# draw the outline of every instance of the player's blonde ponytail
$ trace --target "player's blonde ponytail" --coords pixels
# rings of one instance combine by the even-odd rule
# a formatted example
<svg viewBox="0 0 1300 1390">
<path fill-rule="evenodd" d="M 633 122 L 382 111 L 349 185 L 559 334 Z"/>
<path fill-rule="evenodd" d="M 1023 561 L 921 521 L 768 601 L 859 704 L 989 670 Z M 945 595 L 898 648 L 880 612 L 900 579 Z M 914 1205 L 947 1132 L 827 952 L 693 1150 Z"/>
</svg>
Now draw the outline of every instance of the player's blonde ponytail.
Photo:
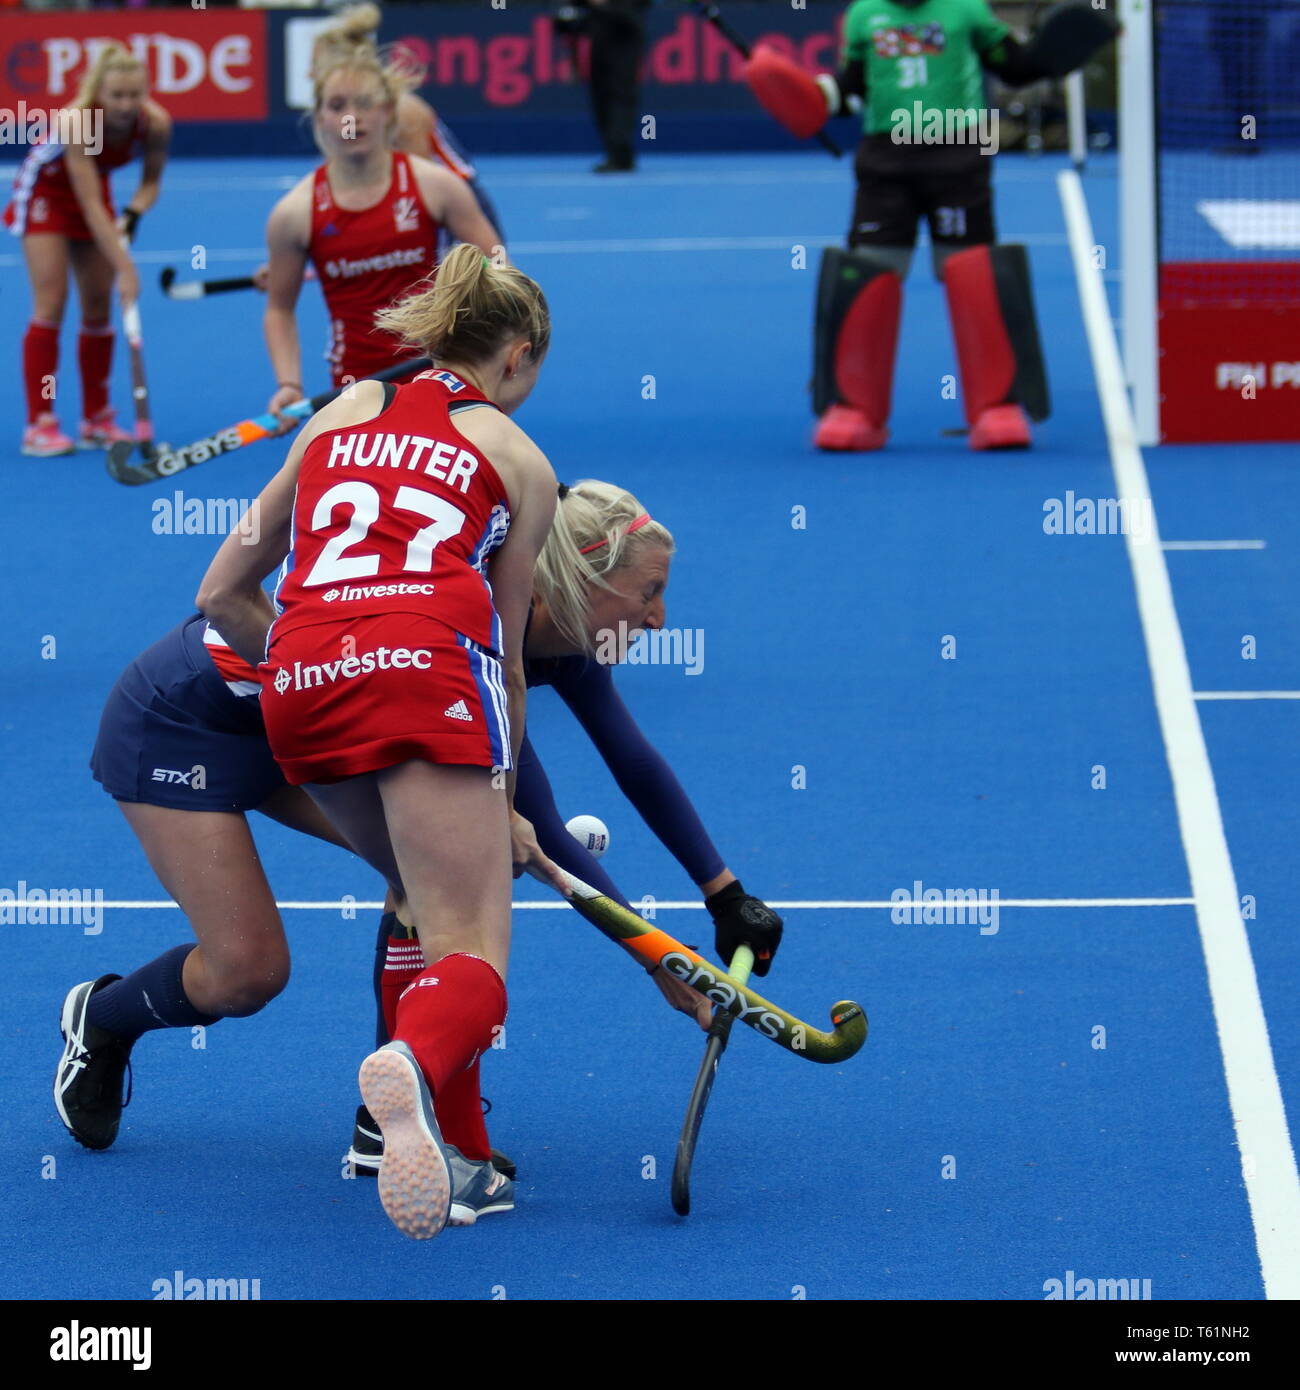
<svg viewBox="0 0 1300 1390">
<path fill-rule="evenodd" d="M 373 3 L 359 3 L 346 6 L 339 14 L 335 22 L 323 30 L 317 37 L 316 44 L 372 44 L 379 28 L 382 17 L 380 7 Z"/>
<path fill-rule="evenodd" d="M 95 107 L 101 85 L 111 73 L 133 73 L 147 74 L 146 65 L 120 43 L 112 40 L 99 49 L 93 62 L 87 67 L 71 104 L 71 108 L 88 109 Z"/>
<path fill-rule="evenodd" d="M 650 519 L 629 534 L 629 527 L 646 513 L 638 499 L 631 492 L 606 482 L 586 479 L 568 488 L 556 507 L 555 518 L 534 570 L 534 585 L 537 595 L 543 600 L 558 631 L 579 650 L 593 655 L 594 647 L 587 629 L 591 585 L 608 588 L 617 572 L 635 564 L 647 547 L 661 547 L 671 554 L 675 549 L 674 539 L 664 524 Z"/>
<path fill-rule="evenodd" d="M 377 57 L 401 92 L 411 91 L 422 85 L 427 78 L 427 69 L 401 44 L 378 47 L 377 34 L 382 18 L 379 6 L 371 2 L 347 6 L 334 23 L 320 32 L 313 43 L 310 76 L 314 82 L 326 70 L 360 54 Z"/>
<path fill-rule="evenodd" d="M 532 344 L 532 360 L 539 360 L 549 347 L 551 328 L 548 304 L 539 285 L 511 265 L 495 266 L 472 244 L 459 244 L 442 261 L 433 280 L 422 289 L 375 315 L 376 326 L 397 336 L 435 361 L 459 362 L 471 367 L 489 361 L 509 338 L 524 337 Z"/>
</svg>

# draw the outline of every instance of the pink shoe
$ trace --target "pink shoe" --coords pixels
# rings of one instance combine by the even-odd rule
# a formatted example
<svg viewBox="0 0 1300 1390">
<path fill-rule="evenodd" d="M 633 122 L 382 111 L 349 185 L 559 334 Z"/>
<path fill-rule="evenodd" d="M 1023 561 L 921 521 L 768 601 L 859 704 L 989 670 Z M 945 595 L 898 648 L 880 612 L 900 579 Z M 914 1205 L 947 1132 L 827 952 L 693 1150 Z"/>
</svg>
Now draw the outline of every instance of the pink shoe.
<svg viewBox="0 0 1300 1390">
<path fill-rule="evenodd" d="M 27 426 L 23 434 L 21 450 L 22 455 L 38 457 L 51 457 L 72 454 L 75 450 L 74 441 L 62 432 L 57 417 L 52 413 L 42 413 L 35 422 Z"/>
<path fill-rule="evenodd" d="M 1031 435 L 1027 417 L 1019 405 L 1005 404 L 988 408 L 980 414 L 969 435 L 969 447 L 973 450 L 991 450 L 1030 447 Z"/>
<path fill-rule="evenodd" d="M 77 448 L 85 450 L 97 450 L 108 449 L 115 443 L 125 441 L 134 442 L 134 436 L 116 424 L 114 408 L 106 407 L 91 418 L 81 422 L 78 433 Z"/>
<path fill-rule="evenodd" d="M 874 451 L 883 447 L 888 438 L 888 431 L 883 427 L 874 425 L 863 412 L 851 407 L 839 404 L 830 406 L 820 419 L 814 435 L 814 443 L 818 449 L 830 451 Z"/>
</svg>

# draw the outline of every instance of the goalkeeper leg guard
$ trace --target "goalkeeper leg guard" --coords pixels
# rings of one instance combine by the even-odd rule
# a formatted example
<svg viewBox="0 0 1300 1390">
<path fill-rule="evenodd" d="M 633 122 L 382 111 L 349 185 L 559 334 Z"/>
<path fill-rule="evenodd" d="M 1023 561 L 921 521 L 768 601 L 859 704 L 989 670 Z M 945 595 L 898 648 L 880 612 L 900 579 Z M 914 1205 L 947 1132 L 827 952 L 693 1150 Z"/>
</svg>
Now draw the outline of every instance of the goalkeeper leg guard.
<svg viewBox="0 0 1300 1390">
<path fill-rule="evenodd" d="M 884 261 L 866 252 L 828 247 L 821 262 L 816 306 L 813 405 L 819 420 L 815 435 L 816 447 L 826 450 L 863 451 L 878 449 L 885 444 L 901 306 L 901 282 L 896 272 Z"/>
<path fill-rule="evenodd" d="M 1031 440 L 1027 417 L 1042 421 L 1049 414 L 1048 392 L 1035 316 L 1025 248 L 1019 245 L 973 247 L 947 257 L 943 271 L 972 450 L 1027 447 Z"/>
</svg>

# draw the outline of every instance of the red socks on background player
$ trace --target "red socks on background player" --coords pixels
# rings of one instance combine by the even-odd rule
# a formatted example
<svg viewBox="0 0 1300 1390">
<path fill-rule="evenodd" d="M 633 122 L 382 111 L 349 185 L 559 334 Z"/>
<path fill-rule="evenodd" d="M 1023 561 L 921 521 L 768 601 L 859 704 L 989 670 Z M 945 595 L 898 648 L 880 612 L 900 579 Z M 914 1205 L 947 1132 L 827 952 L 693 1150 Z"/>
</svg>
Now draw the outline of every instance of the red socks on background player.
<svg viewBox="0 0 1300 1390">
<path fill-rule="evenodd" d="M 59 356 L 60 324 L 34 319 L 29 324 L 23 342 L 23 371 L 29 424 L 34 424 L 41 415 L 53 413 L 55 409 L 55 385 Z M 116 334 L 109 322 L 95 324 L 83 323 L 78 339 L 78 362 L 82 383 L 84 420 L 93 420 L 109 407 L 109 382 Z"/>
<path fill-rule="evenodd" d="M 78 357 L 83 393 L 83 418 L 91 422 L 109 406 L 109 383 L 114 349 L 115 335 L 110 322 L 97 324 L 83 323 L 78 341 Z"/>
<path fill-rule="evenodd" d="M 450 954 L 428 969 L 417 963 L 406 948 L 417 943 L 390 936 L 390 967 L 384 970 L 383 1009 L 393 1037 L 409 1044 L 434 1095 L 434 1108 L 443 1137 L 474 1162 L 490 1159 L 491 1151 L 482 1112 L 479 1085 L 479 1056 L 489 1048 L 506 1014 L 506 988 L 494 968 L 481 958 L 461 953 Z M 390 1000 L 396 996 L 398 1002 L 390 1015 Z"/>
<path fill-rule="evenodd" d="M 23 372 L 29 424 L 35 424 L 40 416 L 54 412 L 55 381 L 59 355 L 59 324 L 33 319 L 29 324 L 23 340 Z"/>
</svg>

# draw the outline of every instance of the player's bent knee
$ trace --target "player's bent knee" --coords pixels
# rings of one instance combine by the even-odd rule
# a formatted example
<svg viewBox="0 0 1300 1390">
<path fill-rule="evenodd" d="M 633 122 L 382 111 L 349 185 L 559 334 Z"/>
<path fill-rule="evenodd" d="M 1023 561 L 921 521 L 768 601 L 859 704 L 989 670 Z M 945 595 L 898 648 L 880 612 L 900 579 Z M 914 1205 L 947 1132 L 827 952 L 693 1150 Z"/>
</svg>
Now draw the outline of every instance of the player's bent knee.
<svg viewBox="0 0 1300 1390">
<path fill-rule="evenodd" d="M 208 1005 L 225 1017 L 249 1017 L 260 1011 L 286 988 L 291 973 L 288 956 L 257 959 L 253 958 L 223 963 L 216 969 L 208 965 L 209 984 L 212 996 Z"/>
</svg>

